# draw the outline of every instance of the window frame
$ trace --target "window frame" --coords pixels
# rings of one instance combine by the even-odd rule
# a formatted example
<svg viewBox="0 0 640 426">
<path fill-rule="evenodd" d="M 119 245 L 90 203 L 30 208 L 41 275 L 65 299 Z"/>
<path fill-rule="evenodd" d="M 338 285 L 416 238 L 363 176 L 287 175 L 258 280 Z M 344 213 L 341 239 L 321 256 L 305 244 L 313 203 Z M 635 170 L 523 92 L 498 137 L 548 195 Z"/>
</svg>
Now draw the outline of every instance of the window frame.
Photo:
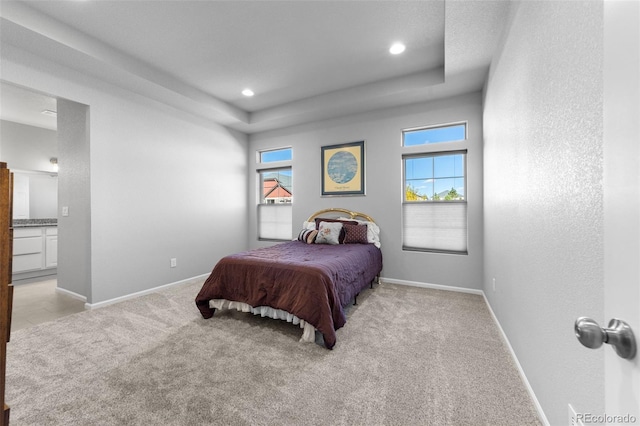
<svg viewBox="0 0 640 426">
<path fill-rule="evenodd" d="M 414 127 L 402 129 L 401 134 L 401 142 L 402 152 L 401 156 L 402 166 L 402 176 L 401 180 L 402 188 L 401 204 L 402 208 L 402 251 L 411 251 L 463 255 L 468 255 L 468 224 L 468 201 L 469 197 L 468 188 L 468 167 L 469 161 L 468 138 L 468 121 L 458 121 L 449 123 Z M 464 176 L 464 200 L 423 200 L 407 201 L 406 196 L 407 181 L 406 166 L 406 159 L 426 157 L 446 156 L 457 154 L 464 154 L 463 168 Z M 426 209 L 437 208 L 438 205 L 449 206 L 443 208 L 452 208 L 456 205 L 460 205 L 460 209 L 464 211 L 464 231 L 465 237 L 463 250 L 453 250 L 438 248 L 431 248 L 426 244 L 422 246 L 416 246 L 405 244 L 405 234 L 408 230 L 406 216 L 408 209 L 422 208 Z M 465 139 L 405 146 L 404 142 L 406 133 L 416 131 L 454 126 L 464 125 L 465 132 Z"/>
<path fill-rule="evenodd" d="M 468 139 L 468 121 L 460 121 L 458 122 L 454 122 L 441 124 L 422 126 L 414 127 L 410 128 L 402 129 L 402 139 L 401 143 L 403 148 L 417 148 L 415 147 L 423 148 L 427 147 L 442 146 L 439 144 L 448 144 L 458 142 L 466 142 Z M 410 145 L 405 145 L 405 133 L 417 132 L 419 131 L 437 129 L 443 129 L 449 127 L 455 127 L 463 125 L 464 127 L 464 135 L 463 139 L 455 139 L 451 140 L 420 144 Z M 439 150 L 441 148 L 435 148 Z"/>
<path fill-rule="evenodd" d="M 293 189 L 293 171 L 292 160 L 285 160 L 262 163 L 258 162 L 256 169 L 256 225 L 257 241 L 272 241 L 279 242 L 288 241 L 293 238 L 293 204 L 294 200 Z M 279 171 L 290 171 L 291 175 L 291 183 L 290 187 L 291 193 L 291 201 L 284 203 L 269 203 L 265 202 L 264 193 L 264 174 Z M 265 224 L 261 221 L 266 209 L 272 209 L 274 208 L 289 209 L 290 213 L 288 221 L 284 222 L 288 226 L 290 233 L 276 237 L 270 236 L 264 238 L 263 233 Z M 261 152 L 274 151 L 270 149 L 268 150 L 258 150 L 256 156 L 259 161 Z M 274 231 L 266 233 L 269 235 L 278 233 Z"/>
<path fill-rule="evenodd" d="M 421 153 L 402 154 L 402 165 L 403 185 L 402 202 L 405 203 L 454 203 L 467 202 L 467 170 L 468 160 L 467 162 L 468 152 L 466 149 L 457 149 L 459 150 Z M 459 154 L 463 155 L 464 191 L 464 199 L 460 200 L 422 200 L 410 201 L 406 199 L 406 186 L 407 182 L 406 171 L 406 160 L 414 158 L 432 158 L 440 156 L 446 156 L 457 155 Z M 454 176 L 448 178 L 459 178 Z M 434 176 L 433 179 L 439 179 Z"/>
<path fill-rule="evenodd" d="M 256 163 L 260 164 L 264 164 L 283 163 L 291 163 L 293 159 L 293 148 L 289 146 L 284 147 L 273 148 L 258 150 L 256 152 Z M 277 160 L 263 161 L 263 154 L 275 152 L 279 152 L 280 151 L 289 151 L 291 155 L 291 159 Z"/>
</svg>

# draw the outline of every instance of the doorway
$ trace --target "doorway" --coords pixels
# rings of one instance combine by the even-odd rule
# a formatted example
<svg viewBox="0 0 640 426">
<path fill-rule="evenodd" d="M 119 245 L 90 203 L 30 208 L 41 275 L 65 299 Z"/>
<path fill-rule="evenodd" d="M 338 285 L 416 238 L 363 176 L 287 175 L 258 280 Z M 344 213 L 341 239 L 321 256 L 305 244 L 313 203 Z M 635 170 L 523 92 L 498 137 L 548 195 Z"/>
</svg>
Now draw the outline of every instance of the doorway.
<svg viewBox="0 0 640 426">
<path fill-rule="evenodd" d="M 78 280 L 83 285 L 70 288 L 60 276 L 60 272 L 85 268 L 75 268 L 64 248 L 60 251 L 57 243 L 68 241 L 67 246 L 83 240 L 87 234 L 75 230 L 77 221 L 70 220 L 60 227 L 60 219 L 70 207 L 62 208 L 58 205 L 61 198 L 68 199 L 68 194 L 77 188 L 68 188 L 70 179 L 63 176 L 71 174 L 73 166 L 86 169 L 88 146 L 78 150 L 76 134 L 88 135 L 88 107 L 83 105 L 2 81 L 0 85 L 2 105 L 0 119 L 2 137 L 0 147 L 0 157 L 14 173 L 14 237 L 14 269 L 13 280 L 16 296 L 14 308 L 14 329 L 49 320 L 84 309 L 90 283 L 83 278 Z M 38 302 L 30 305 L 20 302 L 24 293 Z M 59 161 L 72 166 L 60 174 Z M 70 282 L 74 281 L 74 271 L 65 275 Z M 64 127 L 64 136 L 60 137 L 60 127 Z M 64 228 L 67 232 L 62 232 L 59 239 L 59 230 Z M 70 164 L 65 157 L 74 158 Z M 30 310 L 38 313 L 30 316 Z M 63 114 L 59 113 L 62 102 Z"/>
</svg>

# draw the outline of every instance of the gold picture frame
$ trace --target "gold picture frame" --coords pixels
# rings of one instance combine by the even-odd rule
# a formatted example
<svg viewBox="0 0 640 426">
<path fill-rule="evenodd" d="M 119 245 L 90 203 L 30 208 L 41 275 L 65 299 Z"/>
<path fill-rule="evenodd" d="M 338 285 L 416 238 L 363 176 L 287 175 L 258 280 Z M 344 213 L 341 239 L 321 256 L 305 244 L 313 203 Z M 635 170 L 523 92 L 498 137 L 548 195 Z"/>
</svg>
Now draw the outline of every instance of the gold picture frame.
<svg viewBox="0 0 640 426">
<path fill-rule="evenodd" d="M 365 154 L 364 150 L 365 144 L 364 140 L 355 142 L 326 146 L 321 147 L 322 184 L 322 196 L 365 195 Z"/>
</svg>

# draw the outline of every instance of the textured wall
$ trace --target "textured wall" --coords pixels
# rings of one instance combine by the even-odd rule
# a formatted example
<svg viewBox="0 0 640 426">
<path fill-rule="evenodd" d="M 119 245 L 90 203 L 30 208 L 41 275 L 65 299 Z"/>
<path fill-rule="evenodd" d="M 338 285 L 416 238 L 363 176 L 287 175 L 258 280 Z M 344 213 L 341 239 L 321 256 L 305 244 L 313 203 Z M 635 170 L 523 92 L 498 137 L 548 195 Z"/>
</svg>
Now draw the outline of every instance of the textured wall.
<svg viewBox="0 0 640 426">
<path fill-rule="evenodd" d="M 88 302 L 92 302 L 91 271 L 92 258 L 91 219 L 91 204 L 89 114 L 89 106 L 62 99 L 57 102 L 59 147 L 58 204 L 60 212 L 63 207 L 68 207 L 69 216 L 60 215 L 58 223 L 58 287 L 85 297 Z"/>
<path fill-rule="evenodd" d="M 485 291 L 551 424 L 567 424 L 567 404 L 571 403 L 578 412 L 597 412 L 603 409 L 602 351 L 589 351 L 580 346 L 573 334 L 573 322 L 580 315 L 602 318 L 603 276 L 602 103 L 603 7 L 601 2 L 544 2 L 523 2 L 513 11 L 510 29 L 500 52 L 494 59 L 485 96 L 484 122 L 485 138 Z"/>
</svg>

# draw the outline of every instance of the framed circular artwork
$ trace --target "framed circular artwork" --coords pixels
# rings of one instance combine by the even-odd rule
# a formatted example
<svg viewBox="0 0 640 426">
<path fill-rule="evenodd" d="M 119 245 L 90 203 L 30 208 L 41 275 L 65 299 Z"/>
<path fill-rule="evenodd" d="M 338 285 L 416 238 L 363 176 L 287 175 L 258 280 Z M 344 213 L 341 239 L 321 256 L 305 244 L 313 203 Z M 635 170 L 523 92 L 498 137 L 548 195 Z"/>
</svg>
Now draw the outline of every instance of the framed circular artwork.
<svg viewBox="0 0 640 426">
<path fill-rule="evenodd" d="M 322 196 L 343 195 L 365 195 L 364 175 L 364 141 L 359 141 L 343 144 L 321 147 L 322 178 Z"/>
</svg>

